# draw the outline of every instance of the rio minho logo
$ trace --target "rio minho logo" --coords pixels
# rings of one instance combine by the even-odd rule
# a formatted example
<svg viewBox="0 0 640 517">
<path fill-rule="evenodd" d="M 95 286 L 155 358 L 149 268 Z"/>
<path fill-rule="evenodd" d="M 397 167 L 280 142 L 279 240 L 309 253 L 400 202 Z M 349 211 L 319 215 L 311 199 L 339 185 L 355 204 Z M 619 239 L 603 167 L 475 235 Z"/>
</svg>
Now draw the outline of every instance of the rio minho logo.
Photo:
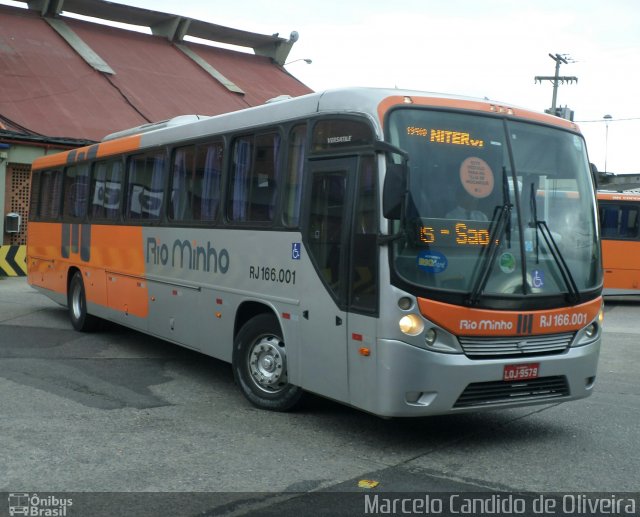
<svg viewBox="0 0 640 517">
<path fill-rule="evenodd" d="M 17 492 L 8 494 L 9 516 L 15 516 L 22 515 L 22 516 L 45 517 L 64 517 L 68 515 L 67 511 L 73 504 L 72 498 L 62 498 L 52 495 L 41 496 L 36 493 L 19 493 Z"/>
</svg>

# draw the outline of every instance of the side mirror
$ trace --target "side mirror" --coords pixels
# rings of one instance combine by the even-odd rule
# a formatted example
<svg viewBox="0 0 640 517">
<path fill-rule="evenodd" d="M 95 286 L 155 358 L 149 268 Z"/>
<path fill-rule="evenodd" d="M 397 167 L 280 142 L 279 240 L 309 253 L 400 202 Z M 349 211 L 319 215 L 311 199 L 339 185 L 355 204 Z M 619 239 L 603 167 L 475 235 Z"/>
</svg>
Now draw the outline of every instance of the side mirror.
<svg viewBox="0 0 640 517">
<path fill-rule="evenodd" d="M 398 220 L 402 218 L 402 210 L 407 188 L 407 172 L 406 161 L 401 164 L 388 163 L 383 186 L 383 194 L 382 198 L 383 210 L 383 214 L 386 219 Z"/>
</svg>

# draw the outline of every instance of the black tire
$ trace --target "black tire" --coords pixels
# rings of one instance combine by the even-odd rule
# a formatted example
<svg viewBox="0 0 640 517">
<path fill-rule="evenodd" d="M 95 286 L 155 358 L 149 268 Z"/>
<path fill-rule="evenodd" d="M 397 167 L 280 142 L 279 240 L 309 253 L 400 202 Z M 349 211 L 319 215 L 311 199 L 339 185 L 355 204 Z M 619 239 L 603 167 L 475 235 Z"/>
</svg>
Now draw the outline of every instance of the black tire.
<svg viewBox="0 0 640 517">
<path fill-rule="evenodd" d="M 69 317 L 74 329 L 84 332 L 91 332 L 96 330 L 100 321 L 98 318 L 87 313 L 86 298 L 82 274 L 77 270 L 73 275 L 69 283 L 68 294 L 67 296 Z"/>
<path fill-rule="evenodd" d="M 288 411 L 294 409 L 301 401 L 303 394 L 303 389 L 288 383 L 287 372 L 286 353 L 281 331 L 276 317 L 270 313 L 264 313 L 254 317 L 242 326 L 235 339 L 232 363 L 234 378 L 246 398 L 256 407 L 274 411 Z"/>
</svg>

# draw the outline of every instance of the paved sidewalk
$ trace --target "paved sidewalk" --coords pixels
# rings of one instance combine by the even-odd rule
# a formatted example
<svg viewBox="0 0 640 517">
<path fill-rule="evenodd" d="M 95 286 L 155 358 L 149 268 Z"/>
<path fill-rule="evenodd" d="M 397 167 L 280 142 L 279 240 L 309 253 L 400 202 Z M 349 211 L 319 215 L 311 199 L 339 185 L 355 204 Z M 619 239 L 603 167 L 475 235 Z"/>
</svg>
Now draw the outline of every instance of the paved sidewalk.
<svg viewBox="0 0 640 517">
<path fill-rule="evenodd" d="M 26 277 L 0 277 L 0 324 L 6 325 L 29 326 L 36 327 L 69 329 L 70 325 L 65 308 L 54 302 L 30 286 L 27 282 Z"/>
</svg>

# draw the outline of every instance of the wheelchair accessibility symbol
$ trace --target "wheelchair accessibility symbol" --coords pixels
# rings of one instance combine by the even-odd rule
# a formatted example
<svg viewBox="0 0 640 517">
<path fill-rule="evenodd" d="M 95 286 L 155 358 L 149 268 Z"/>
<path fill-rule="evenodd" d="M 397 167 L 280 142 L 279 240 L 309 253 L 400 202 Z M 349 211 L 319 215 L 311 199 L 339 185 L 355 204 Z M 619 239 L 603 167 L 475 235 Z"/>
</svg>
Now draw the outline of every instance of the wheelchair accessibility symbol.
<svg viewBox="0 0 640 517">
<path fill-rule="evenodd" d="M 301 243 L 297 242 L 293 242 L 295 243 L 292 243 L 292 255 L 291 255 L 293 260 L 300 260 L 301 252 Z"/>
<path fill-rule="evenodd" d="M 532 272 L 532 283 L 534 288 L 540 288 L 544 287 L 545 282 L 544 279 L 544 271 L 543 271 L 539 269 L 534 269 Z"/>
</svg>

